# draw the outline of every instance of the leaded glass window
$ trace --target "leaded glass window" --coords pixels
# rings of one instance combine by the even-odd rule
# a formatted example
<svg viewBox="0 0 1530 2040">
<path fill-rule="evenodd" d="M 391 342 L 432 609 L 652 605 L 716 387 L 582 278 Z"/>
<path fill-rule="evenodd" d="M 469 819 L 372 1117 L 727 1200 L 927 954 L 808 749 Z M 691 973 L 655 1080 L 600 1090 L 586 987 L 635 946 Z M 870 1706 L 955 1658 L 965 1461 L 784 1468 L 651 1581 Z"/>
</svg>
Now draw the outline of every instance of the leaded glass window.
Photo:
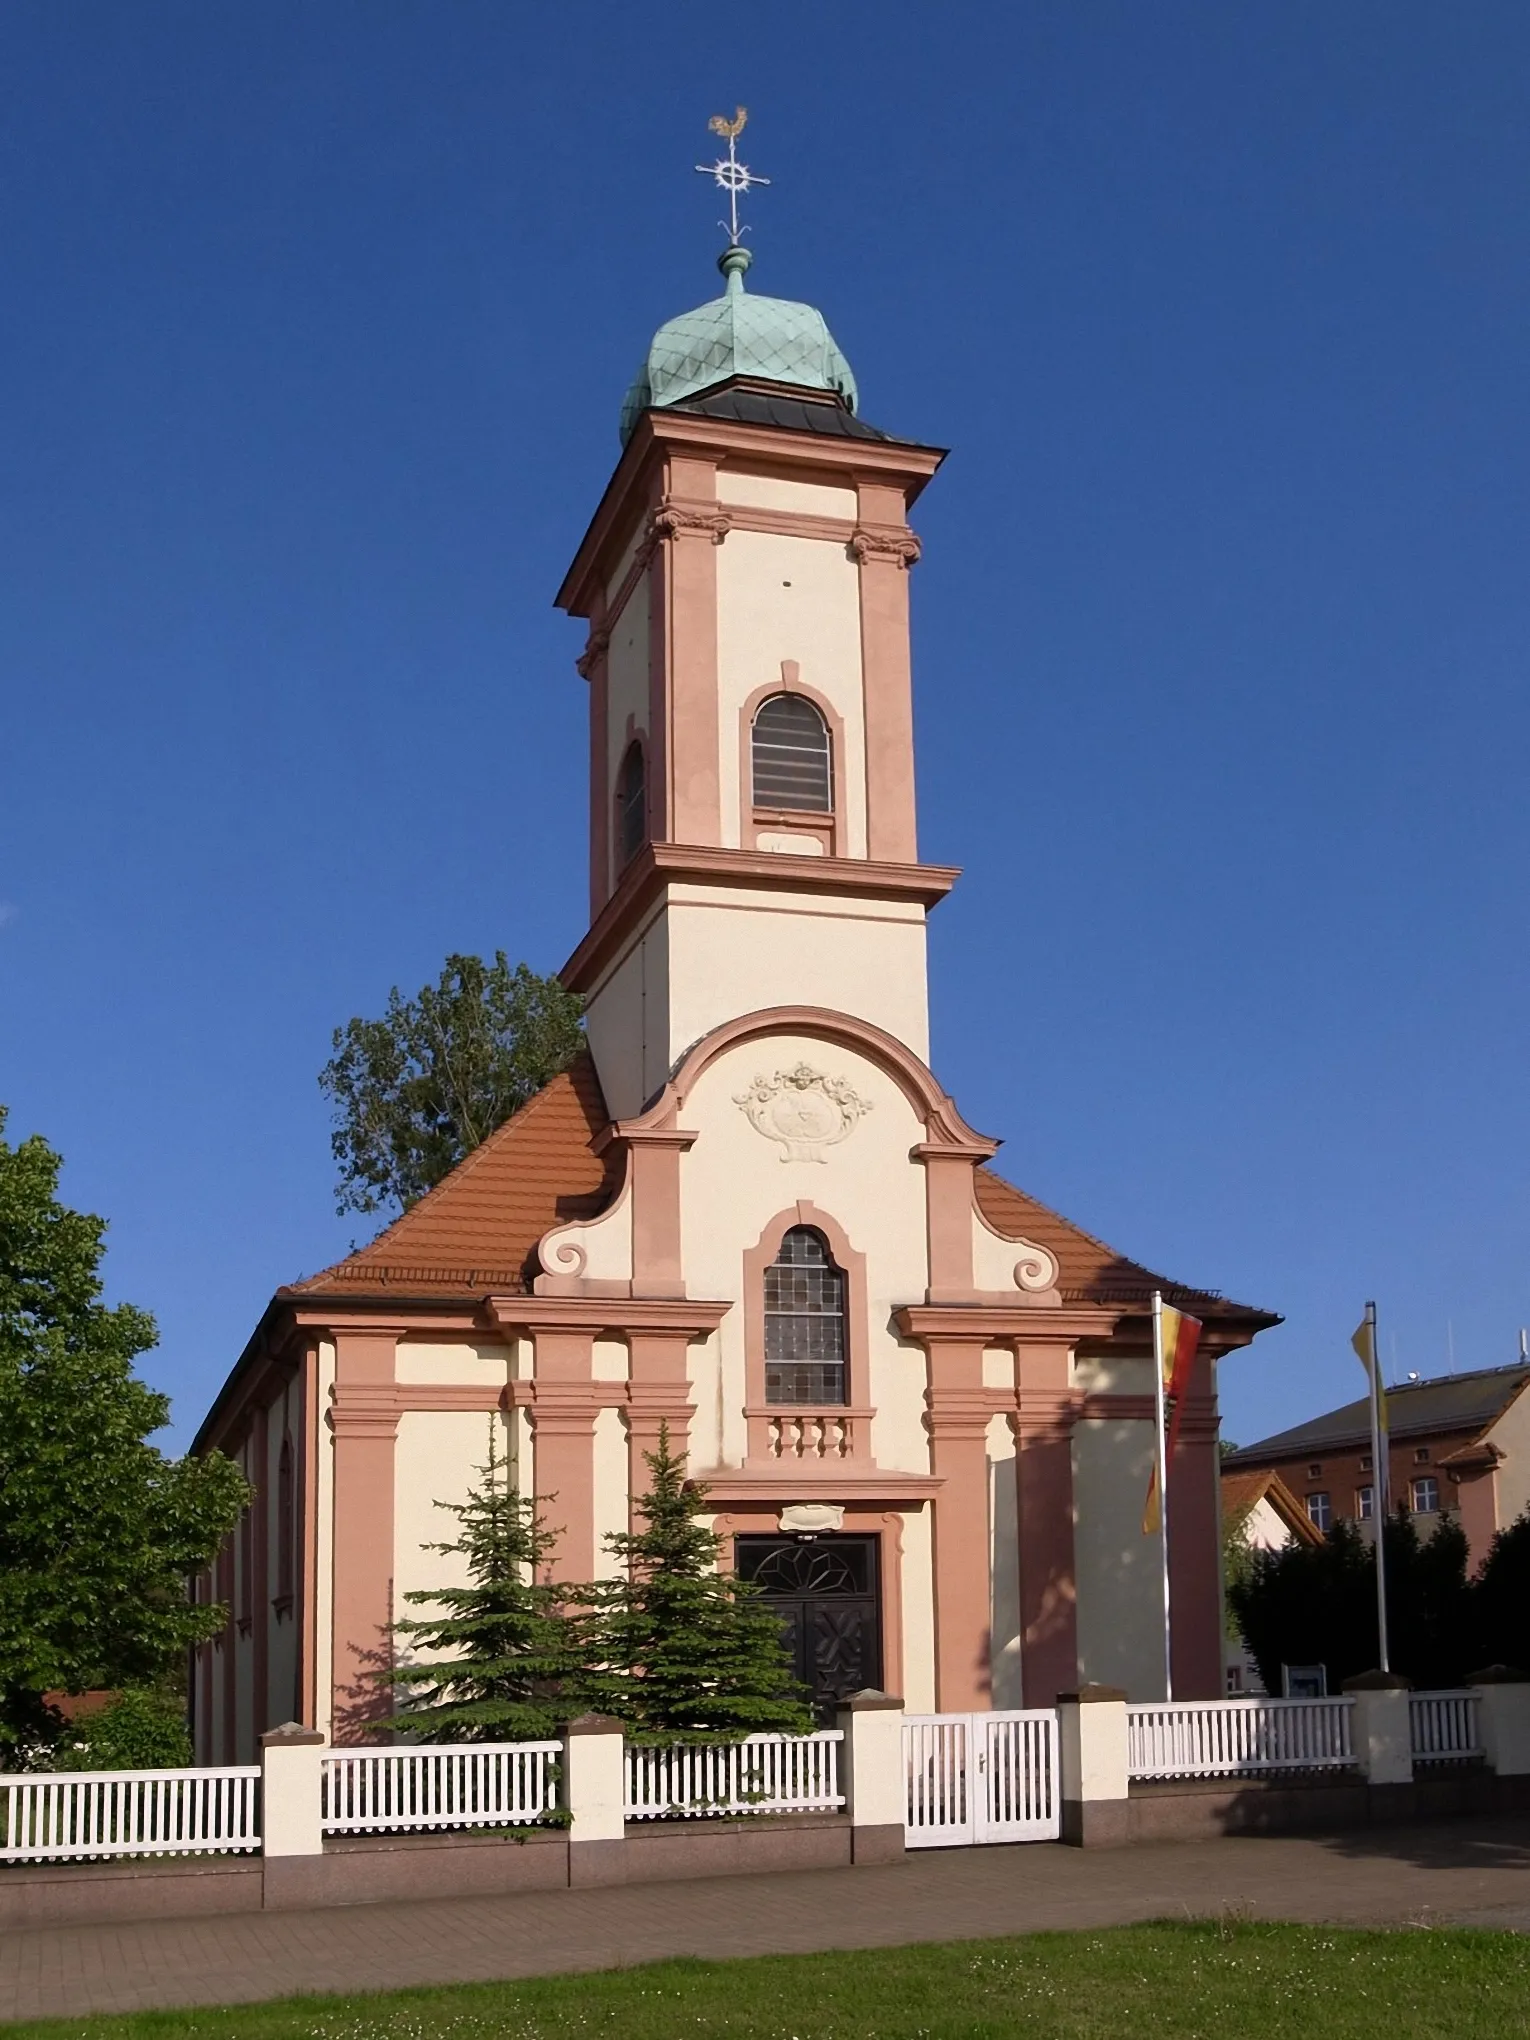
<svg viewBox="0 0 1530 2040">
<path fill-rule="evenodd" d="M 830 737 L 823 716 L 811 701 L 800 694 L 784 693 L 767 697 L 755 715 L 752 737 L 753 801 L 758 806 L 827 814 L 833 811 Z"/>
<path fill-rule="evenodd" d="M 834 1265 L 825 1237 L 815 1228 L 800 1225 L 785 1233 L 776 1261 L 764 1270 L 766 1402 L 773 1404 L 827 1405 L 845 1403 L 846 1317 L 844 1273 Z"/>
</svg>

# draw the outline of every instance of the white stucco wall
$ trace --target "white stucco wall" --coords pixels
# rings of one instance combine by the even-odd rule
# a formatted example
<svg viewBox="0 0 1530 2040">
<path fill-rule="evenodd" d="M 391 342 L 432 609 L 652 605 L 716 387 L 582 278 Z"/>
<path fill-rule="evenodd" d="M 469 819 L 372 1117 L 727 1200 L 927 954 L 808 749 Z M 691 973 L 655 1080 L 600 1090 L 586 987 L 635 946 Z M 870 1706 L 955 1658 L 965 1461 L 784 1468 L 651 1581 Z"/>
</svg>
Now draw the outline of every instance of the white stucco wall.
<svg viewBox="0 0 1530 2040">
<path fill-rule="evenodd" d="M 463 1555 L 431 1551 L 429 1545 L 454 1542 L 462 1534 L 459 1519 L 439 1504 L 462 1504 L 480 1480 L 493 1431 L 496 1455 L 506 1456 L 507 1442 L 505 1419 L 498 1413 L 474 1412 L 404 1411 L 399 1419 L 394 1486 L 394 1617 L 427 1618 L 432 1610 L 408 1604 L 410 1592 L 467 1584 L 469 1575 Z"/>
<path fill-rule="evenodd" d="M 757 507 L 806 515 L 854 521 L 858 514 L 858 496 L 853 486 L 810 482 L 726 465 L 717 472 L 717 497 L 721 504 Z"/>
<path fill-rule="evenodd" d="M 797 661 L 800 685 L 827 701 L 843 721 L 843 749 L 836 761 L 849 856 L 866 856 L 866 799 L 858 570 L 843 542 L 734 529 L 717 552 L 720 785 L 723 843 L 737 848 L 741 842 L 740 788 L 741 784 L 740 713 L 749 696 L 760 687 L 780 684 L 782 660 Z"/>
<path fill-rule="evenodd" d="M 992 1682 L 991 1703 L 995 1709 L 1018 1709 L 1024 1706 L 1022 1679 L 1018 1509 L 1016 1478 L 1016 1445 L 1011 1425 L 1003 1416 L 992 1417 L 987 1432 L 991 1582 L 990 1657 Z"/>
<path fill-rule="evenodd" d="M 1143 1536 L 1142 1517 L 1153 1460 L 1152 1422 L 1085 1419 L 1076 1424 L 1073 1442 L 1079 1676 L 1082 1681 L 1124 1687 L 1134 1703 L 1164 1698 L 1161 1541 L 1158 1535 Z"/>
<path fill-rule="evenodd" d="M 701 1076 L 686 1101 L 683 1122 L 699 1136 L 681 1163 L 682 1239 L 688 1287 L 694 1295 L 735 1298 L 743 1295 L 743 1258 L 775 1216 L 804 1199 L 831 1215 L 866 1259 L 871 1400 L 878 1412 L 872 1431 L 874 1453 L 880 1465 L 927 1472 L 930 1452 L 923 1424 L 925 1365 L 922 1350 L 902 1343 L 888 1321 L 895 1306 L 922 1299 L 926 1281 L 925 1181 L 922 1168 L 908 1153 L 924 1132 L 914 1111 L 890 1077 L 859 1055 L 809 1036 L 786 1035 L 745 1044 L 718 1058 Z M 849 1084 L 872 1108 L 821 1161 L 783 1159 L 783 1148 L 758 1133 L 736 1100 L 755 1078 L 802 1063 Z M 742 1408 L 745 1400 L 743 1312 L 734 1309 L 719 1328 L 717 1350 L 725 1424 L 723 1463 L 741 1463 L 745 1448 Z M 702 1413 L 717 1403 L 717 1382 L 698 1378 L 696 1400 Z"/>
<path fill-rule="evenodd" d="M 908 1712 L 932 1712 L 935 1706 L 935 1664 L 932 1519 L 929 1509 L 908 1510 L 903 1516 L 902 1583 L 903 1662 L 903 1698 Z"/>
<path fill-rule="evenodd" d="M 653 912 L 592 990 L 587 1007 L 588 1037 L 609 1107 L 616 1118 L 634 1116 L 654 1094 L 683 1052 L 719 1025 L 751 1012 L 785 1004 L 806 1004 L 852 1014 L 886 1030 L 927 1061 L 929 1050 L 925 915 L 917 904 L 746 888 L 671 883 Z"/>
</svg>

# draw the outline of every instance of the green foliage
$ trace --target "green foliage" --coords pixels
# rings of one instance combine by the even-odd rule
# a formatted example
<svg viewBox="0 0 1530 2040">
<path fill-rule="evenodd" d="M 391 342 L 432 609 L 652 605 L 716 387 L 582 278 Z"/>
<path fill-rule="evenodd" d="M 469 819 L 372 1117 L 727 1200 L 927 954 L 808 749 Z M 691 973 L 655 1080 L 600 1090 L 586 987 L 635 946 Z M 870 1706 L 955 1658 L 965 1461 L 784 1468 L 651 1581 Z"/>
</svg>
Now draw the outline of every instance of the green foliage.
<svg viewBox="0 0 1530 2040">
<path fill-rule="evenodd" d="M 552 977 L 539 977 L 522 962 L 511 969 L 502 950 L 490 965 L 476 955 L 448 955 L 439 981 L 406 1000 L 394 986 L 383 1019 L 353 1018 L 333 1034 L 334 1055 L 318 1079 L 335 1111 L 332 1153 L 339 1167 L 337 1210 L 365 1213 L 414 1204 L 570 1062 L 582 1045 L 581 1001 Z"/>
<path fill-rule="evenodd" d="M 1222 1524 L 1222 1572 L 1227 1605 L 1226 1631 L 1229 1641 L 1237 1641 L 1241 1634 L 1233 1612 L 1232 1599 L 1235 1590 L 1243 1587 L 1252 1576 L 1254 1551 L 1249 1541 L 1248 1528 L 1254 1505 L 1249 1503 L 1225 1514 Z"/>
<path fill-rule="evenodd" d="M 120 1693 L 101 1711 L 78 1718 L 64 1733 L 51 1759 L 60 1770 L 88 1771 L 185 1768 L 192 1763 L 192 1747 L 183 1704 L 165 1690 L 134 1686 Z"/>
<path fill-rule="evenodd" d="M 686 1483 L 683 1462 L 670 1451 L 667 1427 L 661 1427 L 658 1450 L 644 1456 L 651 1473 L 651 1491 L 635 1505 L 644 1529 L 607 1537 L 607 1548 L 625 1564 L 623 1576 L 588 1590 L 593 1616 L 586 1647 L 588 1661 L 602 1668 L 590 1674 L 587 1690 L 591 1705 L 626 1722 L 636 1739 L 734 1740 L 755 1732 L 807 1733 L 813 1726 L 805 1694 L 794 1678 L 781 1623 L 754 1586 L 717 1569 L 722 1540 L 697 1519 L 707 1500 L 704 1486 Z"/>
<path fill-rule="evenodd" d="M 1499 1664 L 1521 1670 L 1530 1670 L 1530 1510 L 1496 1534 L 1475 1581 L 1477 1662 L 1469 1669 L 1479 1669 L 1488 1664 Z"/>
<path fill-rule="evenodd" d="M 1293 1544 L 1281 1549 L 1252 1553 L 1241 1577 L 1229 1583 L 1228 1604 L 1269 1692 L 1280 1693 L 1282 1663 L 1325 1664 L 1330 1690 L 1337 1691 L 1344 1679 L 1376 1666 L 1378 1659 L 1374 1552 L 1354 1525 L 1340 1519 L 1319 1545 Z M 1475 1663 L 1473 1595 L 1466 1574 L 1467 1544 L 1458 1524 L 1447 1518 L 1427 1541 L 1420 1538 L 1413 1518 L 1400 1508 L 1384 1525 L 1391 1665 L 1422 1688 L 1458 1685 Z"/>
<path fill-rule="evenodd" d="M 579 1706 L 570 1696 L 577 1668 L 574 1635 L 563 1605 L 568 1590 L 540 1581 L 555 1538 L 540 1521 L 534 1498 L 519 1493 L 498 1450 L 497 1419 L 490 1422 L 488 1461 L 479 1484 L 463 1504 L 436 1504 L 457 1517 L 461 1533 L 456 1540 L 427 1547 L 466 1558 L 468 1585 L 408 1593 L 406 1600 L 438 1610 L 426 1619 L 397 1620 L 393 1632 L 435 1660 L 400 1665 L 389 1676 L 404 1703 L 390 1724 L 426 1742 L 538 1740 L 553 1735 Z"/>
<path fill-rule="evenodd" d="M 134 1377 L 133 1361 L 157 1341 L 153 1319 L 129 1304 L 108 1308 L 100 1300 L 104 1221 L 69 1209 L 56 1198 L 60 1159 L 39 1136 L 9 1146 L 0 1109 L 0 1757 L 12 1759 L 54 1739 L 60 1726 L 41 1696 L 155 1684 L 179 1665 L 188 1646 L 222 1628 L 222 1608 L 188 1603 L 186 1578 L 208 1564 L 249 1493 L 237 1469 L 223 1456 L 169 1460 L 147 1440 L 168 1421 L 169 1401 Z"/>
</svg>

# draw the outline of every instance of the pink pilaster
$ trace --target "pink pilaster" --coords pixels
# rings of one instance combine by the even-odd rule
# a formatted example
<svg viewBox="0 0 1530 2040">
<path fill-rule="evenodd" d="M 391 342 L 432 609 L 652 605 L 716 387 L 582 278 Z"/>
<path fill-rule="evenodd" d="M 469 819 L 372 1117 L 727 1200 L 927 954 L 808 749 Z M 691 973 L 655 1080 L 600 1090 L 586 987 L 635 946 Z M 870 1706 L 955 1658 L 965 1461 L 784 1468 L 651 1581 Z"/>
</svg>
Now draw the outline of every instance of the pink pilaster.
<svg viewBox="0 0 1530 2040">
<path fill-rule="evenodd" d="M 398 1416 L 395 1388 L 396 1329 L 336 1331 L 336 1372 L 330 1420 L 334 1439 L 332 1695 L 333 1739 L 337 1743 L 361 1741 L 392 1710 L 393 1700 L 385 1678 L 392 1665 L 394 1517 L 394 1465 Z"/>
<path fill-rule="evenodd" d="M 932 1471 L 943 1483 L 933 1503 L 936 1705 L 943 1712 L 973 1711 L 991 1706 L 991 1661 L 987 1430 L 992 1405 L 982 1386 L 983 1332 L 969 1338 L 930 1336 L 926 1341 L 929 1371 L 928 1408 Z"/>
</svg>

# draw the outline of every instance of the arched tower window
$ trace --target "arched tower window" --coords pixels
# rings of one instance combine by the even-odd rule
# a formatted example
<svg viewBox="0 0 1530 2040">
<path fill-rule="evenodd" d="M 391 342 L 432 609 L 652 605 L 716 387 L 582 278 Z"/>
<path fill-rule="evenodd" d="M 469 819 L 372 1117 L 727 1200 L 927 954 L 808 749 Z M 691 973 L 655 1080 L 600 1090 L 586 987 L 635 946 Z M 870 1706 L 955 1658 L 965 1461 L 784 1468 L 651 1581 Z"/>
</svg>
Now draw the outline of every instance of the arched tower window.
<svg viewBox="0 0 1530 2040">
<path fill-rule="evenodd" d="M 635 741 L 627 749 L 619 770 L 616 791 L 616 830 L 619 866 L 624 868 L 647 839 L 648 827 L 646 796 L 645 762 L 641 745 Z"/>
<path fill-rule="evenodd" d="M 846 1285 L 844 1273 L 834 1264 L 824 1235 L 812 1226 L 795 1226 L 785 1233 L 775 1262 L 764 1270 L 766 1403 L 818 1405 L 843 1404 L 846 1400 Z"/>
<path fill-rule="evenodd" d="M 831 742 L 825 719 L 812 701 L 797 693 L 769 695 L 756 712 L 752 733 L 753 798 L 755 805 L 818 813 L 833 812 Z"/>
</svg>

